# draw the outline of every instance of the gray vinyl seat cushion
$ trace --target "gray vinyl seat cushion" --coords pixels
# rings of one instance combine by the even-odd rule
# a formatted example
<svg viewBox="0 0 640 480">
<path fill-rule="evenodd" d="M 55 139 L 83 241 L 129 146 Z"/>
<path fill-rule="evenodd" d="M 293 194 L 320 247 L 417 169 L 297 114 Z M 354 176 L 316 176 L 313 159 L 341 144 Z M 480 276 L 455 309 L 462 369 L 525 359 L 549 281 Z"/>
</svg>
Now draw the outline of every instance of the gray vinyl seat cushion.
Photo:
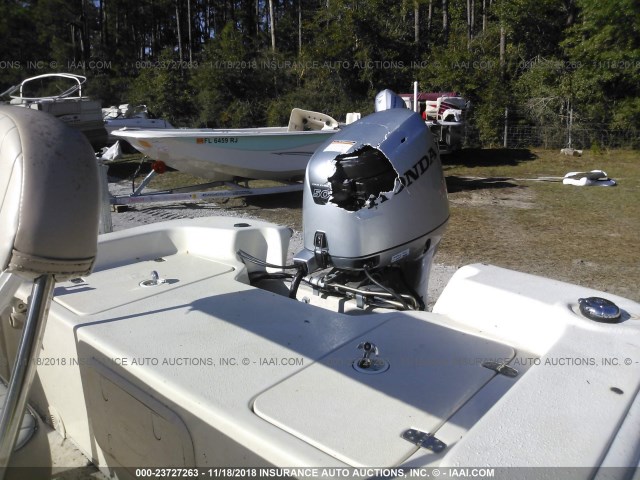
<svg viewBox="0 0 640 480">
<path fill-rule="evenodd" d="M 27 108 L 6 105 L 0 107 L 0 271 L 7 271 L 31 278 L 44 274 L 53 274 L 60 280 L 89 273 L 95 260 L 100 206 L 100 188 L 95 157 L 89 142 L 82 133 L 48 114 Z"/>
</svg>

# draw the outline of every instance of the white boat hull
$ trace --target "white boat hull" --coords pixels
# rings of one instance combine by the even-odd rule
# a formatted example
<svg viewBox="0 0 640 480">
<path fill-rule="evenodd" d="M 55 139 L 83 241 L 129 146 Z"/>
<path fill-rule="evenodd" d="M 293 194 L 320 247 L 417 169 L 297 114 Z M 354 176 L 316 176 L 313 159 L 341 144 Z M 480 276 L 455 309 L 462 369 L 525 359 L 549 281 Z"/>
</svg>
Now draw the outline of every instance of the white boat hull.
<svg viewBox="0 0 640 480">
<path fill-rule="evenodd" d="M 484 265 L 465 267 L 456 274 L 434 307 L 434 311 L 349 315 L 309 305 L 248 285 L 247 268 L 235 256 L 241 247 L 269 262 L 281 263 L 287 250 L 288 230 L 261 222 L 229 218 L 209 218 L 150 225 L 101 237 L 95 273 L 80 282 L 59 284 L 51 309 L 32 402 L 37 409 L 50 415 L 89 458 L 104 468 L 126 467 L 132 477 L 139 467 L 334 467 L 423 468 L 544 466 L 585 467 L 571 478 L 592 478 L 592 470 L 600 466 L 633 466 L 637 458 L 640 374 L 640 304 L 607 294 L 624 311 L 624 321 L 617 325 L 598 324 L 584 318 L 577 310 L 577 298 L 599 294 L 584 288 Z M 352 367 L 361 341 L 375 341 L 391 368 L 382 375 L 361 375 Z M 439 452 L 417 447 L 401 436 L 408 428 L 432 433 L 447 446 Z M 515 377 L 500 375 L 480 365 L 486 359 L 507 362 L 518 371 Z M 140 285 L 154 269 L 167 281 L 152 288 Z M 320 306 L 324 300 L 306 290 L 299 293 Z M 532 478 L 544 477 L 544 471 L 531 471 Z M 513 448 L 526 439 L 527 448 Z"/>
<path fill-rule="evenodd" d="M 135 148 L 152 159 L 161 161 L 171 167 L 192 175 L 218 181 L 238 178 L 261 179 L 289 179 L 303 176 L 309 159 L 317 148 L 338 131 L 338 122 L 328 115 L 296 108 L 292 110 L 288 126 L 238 129 L 183 129 L 127 130 L 114 131 L 112 135 L 126 140 Z"/>
<path fill-rule="evenodd" d="M 226 180 L 235 178 L 268 179 L 286 179 L 303 175 L 309 159 L 316 149 L 336 132 L 333 131 L 288 132 L 286 127 L 225 130 L 194 129 L 156 130 L 126 130 L 114 131 L 112 135 L 126 140 L 135 148 L 152 159 L 162 161 L 169 166 L 178 170 L 195 176 L 216 180 Z"/>
<path fill-rule="evenodd" d="M 130 129 L 169 129 L 173 128 L 168 121 L 161 119 L 155 119 L 139 117 L 132 117 L 130 118 L 124 118 L 108 119 L 104 120 L 104 125 L 109 137 L 109 142 L 115 142 L 119 138 L 112 136 L 112 132 L 118 130 L 125 128 Z"/>
<path fill-rule="evenodd" d="M 102 147 L 107 144 L 108 135 L 103 122 L 100 112 L 101 107 L 99 101 L 84 99 L 74 99 L 64 100 L 65 99 L 54 102 L 48 102 L 32 103 L 24 105 L 26 107 L 46 112 L 58 118 L 69 125 L 81 131 L 86 136 L 93 147 L 96 148 Z"/>
<path fill-rule="evenodd" d="M 102 109 L 104 124 L 109 136 L 108 139 L 111 145 L 119 139 L 111 135 L 113 131 L 125 128 L 130 129 L 141 129 L 145 130 L 152 129 L 174 129 L 173 125 L 168 121 L 164 119 L 156 118 L 151 117 L 146 105 L 133 106 L 129 104 L 123 104 L 119 106 L 112 106 L 108 108 Z"/>
</svg>

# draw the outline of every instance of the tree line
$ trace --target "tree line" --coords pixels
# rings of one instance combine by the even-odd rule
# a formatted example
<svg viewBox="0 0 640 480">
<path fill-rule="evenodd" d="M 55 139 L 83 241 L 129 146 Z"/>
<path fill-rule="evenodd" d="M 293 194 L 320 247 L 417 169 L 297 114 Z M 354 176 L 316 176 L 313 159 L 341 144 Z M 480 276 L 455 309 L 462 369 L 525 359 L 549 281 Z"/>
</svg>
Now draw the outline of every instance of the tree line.
<svg viewBox="0 0 640 480">
<path fill-rule="evenodd" d="M 412 81 L 419 80 L 421 91 L 457 91 L 470 100 L 479 143 L 488 144 L 498 142 L 506 106 L 522 113 L 520 121 L 532 124 L 562 124 L 571 113 L 573 122 L 610 129 L 630 129 L 640 125 L 640 6 L 638 0 L 597 1 L 591 0 L 200 0 L 5 0 L 0 6 L 0 91 L 28 76 L 58 70 L 89 76 L 89 93 L 107 105 L 123 103 L 147 104 L 152 111 L 180 126 L 239 127 L 284 124 L 292 107 L 320 110 L 342 120 L 349 111 L 372 112 L 375 92 L 388 87 L 398 92 L 411 91 Z"/>
</svg>

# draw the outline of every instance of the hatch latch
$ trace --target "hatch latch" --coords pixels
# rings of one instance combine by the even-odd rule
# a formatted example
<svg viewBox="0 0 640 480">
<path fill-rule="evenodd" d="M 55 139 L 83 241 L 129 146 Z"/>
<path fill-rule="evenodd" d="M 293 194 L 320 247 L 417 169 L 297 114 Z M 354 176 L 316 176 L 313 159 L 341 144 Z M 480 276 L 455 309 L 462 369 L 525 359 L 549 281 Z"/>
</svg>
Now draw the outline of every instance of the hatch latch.
<svg viewBox="0 0 640 480">
<path fill-rule="evenodd" d="M 357 348 L 363 351 L 363 356 L 354 360 L 352 364 L 353 368 L 360 373 L 369 374 L 377 374 L 385 372 L 389 369 L 390 365 L 388 361 L 378 356 L 379 351 L 377 346 L 371 342 L 367 341 L 359 344 Z"/>
</svg>

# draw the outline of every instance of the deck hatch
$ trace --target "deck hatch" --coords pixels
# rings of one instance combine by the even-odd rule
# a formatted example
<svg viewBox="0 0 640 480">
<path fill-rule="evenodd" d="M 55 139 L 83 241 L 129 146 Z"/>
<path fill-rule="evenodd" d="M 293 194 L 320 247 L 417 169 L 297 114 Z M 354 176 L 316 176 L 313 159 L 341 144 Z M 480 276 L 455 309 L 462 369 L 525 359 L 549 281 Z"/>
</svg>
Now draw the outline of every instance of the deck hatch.
<svg viewBox="0 0 640 480">
<path fill-rule="evenodd" d="M 353 467 L 391 467 L 399 464 L 416 451 L 416 445 L 402 437 L 408 429 L 434 435 L 443 424 L 472 397 L 499 374 L 482 366 L 484 361 L 510 362 L 516 353 L 508 346 L 409 316 L 393 316 L 388 321 L 359 338 L 354 339 L 315 363 L 258 396 L 253 405 L 256 414 L 282 429 Z M 352 367 L 355 352 L 361 342 L 373 342 L 391 367 L 381 375 L 363 375 Z M 443 449 L 433 448 L 434 453 Z"/>
<path fill-rule="evenodd" d="M 72 281 L 60 283 L 54 293 L 56 302 L 78 315 L 92 315 L 144 299 L 156 295 L 171 292 L 188 284 L 232 272 L 234 267 L 189 254 L 178 254 L 165 257 L 165 261 L 159 265 L 155 260 L 143 260 L 112 269 L 107 269 L 95 272 L 79 283 Z M 153 276 L 152 272 L 157 272 L 156 284 L 150 281 Z"/>
</svg>

